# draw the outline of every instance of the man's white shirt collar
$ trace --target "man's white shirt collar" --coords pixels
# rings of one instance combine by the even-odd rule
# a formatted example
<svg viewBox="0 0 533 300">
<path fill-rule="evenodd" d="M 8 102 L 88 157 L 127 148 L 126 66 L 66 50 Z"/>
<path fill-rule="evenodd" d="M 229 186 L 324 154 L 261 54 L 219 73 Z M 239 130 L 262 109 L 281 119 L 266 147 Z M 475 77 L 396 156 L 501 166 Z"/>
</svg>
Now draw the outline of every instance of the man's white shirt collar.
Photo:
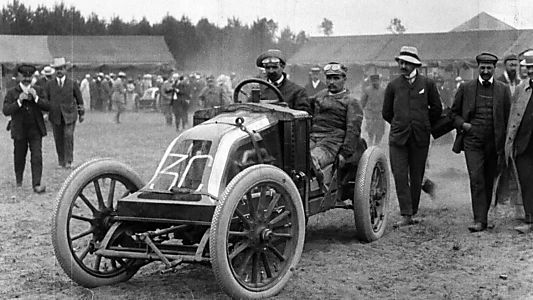
<svg viewBox="0 0 533 300">
<path fill-rule="evenodd" d="M 494 78 L 494 76 L 492 76 L 488 81 L 492 84 L 493 84 Z M 483 80 L 484 81 L 481 77 L 482 76 L 478 76 L 478 79 L 481 84 L 483 84 Z"/>
</svg>

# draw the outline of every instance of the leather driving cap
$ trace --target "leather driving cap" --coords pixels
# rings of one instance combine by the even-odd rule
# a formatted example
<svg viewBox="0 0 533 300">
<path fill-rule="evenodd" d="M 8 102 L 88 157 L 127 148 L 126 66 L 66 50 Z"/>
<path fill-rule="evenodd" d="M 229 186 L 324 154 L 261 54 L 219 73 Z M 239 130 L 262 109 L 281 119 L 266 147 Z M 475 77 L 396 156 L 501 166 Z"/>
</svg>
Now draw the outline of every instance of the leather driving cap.
<svg viewBox="0 0 533 300">
<path fill-rule="evenodd" d="M 281 51 L 277 49 L 270 49 L 260 54 L 256 61 L 256 66 L 259 67 L 264 67 L 264 63 L 262 62 L 266 59 L 271 58 L 279 59 L 281 66 L 285 66 L 286 61 L 285 57 Z"/>
</svg>

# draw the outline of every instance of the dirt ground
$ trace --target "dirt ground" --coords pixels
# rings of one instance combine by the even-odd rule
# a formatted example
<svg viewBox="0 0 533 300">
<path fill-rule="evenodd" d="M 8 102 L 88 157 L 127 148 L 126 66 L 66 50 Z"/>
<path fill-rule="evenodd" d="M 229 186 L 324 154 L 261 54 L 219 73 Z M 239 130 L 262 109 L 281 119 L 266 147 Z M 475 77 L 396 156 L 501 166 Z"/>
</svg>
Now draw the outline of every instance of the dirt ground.
<svg viewBox="0 0 533 300">
<path fill-rule="evenodd" d="M 518 224 L 510 206 L 501 207 L 491 220 L 496 228 L 482 233 L 469 233 L 467 228 L 472 218 L 468 182 L 463 155 L 452 154 L 450 145 L 435 145 L 431 151 L 429 176 L 438 184 L 436 199 L 422 195 L 419 225 L 397 230 L 391 224 L 399 219 L 397 200 L 394 196 L 390 207 L 390 218 L 385 234 L 380 240 L 366 244 L 356 241 L 353 211 L 335 210 L 311 217 L 307 228 L 304 252 L 295 274 L 276 299 L 533 299 L 533 255 L 531 235 L 521 235 L 513 231 L 513 226 Z M 2 129 L 0 133 L 0 241 L 0 299 L 228 299 L 217 285 L 210 267 L 196 265 L 185 265 L 176 273 L 159 275 L 161 264 L 153 263 L 143 268 L 128 282 L 91 289 L 80 287 L 67 277 L 55 259 L 51 242 L 51 219 L 57 191 L 70 172 L 58 168 L 52 135 L 43 139 L 45 194 L 38 195 L 31 193 L 29 163 L 26 171 L 23 189 L 15 189 L 12 155 L 13 148 L 9 133 Z M 77 125 L 75 144 L 75 165 L 96 157 L 110 157 L 131 165 L 147 181 L 154 171 L 167 145 L 177 134 L 173 128 L 164 126 L 163 116 L 153 113 L 131 113 L 124 115 L 122 125 L 114 125 L 112 113 L 89 113 L 85 123 Z M 0 120 L 0 128 L 5 128 L 7 120 L 3 116 Z"/>
</svg>

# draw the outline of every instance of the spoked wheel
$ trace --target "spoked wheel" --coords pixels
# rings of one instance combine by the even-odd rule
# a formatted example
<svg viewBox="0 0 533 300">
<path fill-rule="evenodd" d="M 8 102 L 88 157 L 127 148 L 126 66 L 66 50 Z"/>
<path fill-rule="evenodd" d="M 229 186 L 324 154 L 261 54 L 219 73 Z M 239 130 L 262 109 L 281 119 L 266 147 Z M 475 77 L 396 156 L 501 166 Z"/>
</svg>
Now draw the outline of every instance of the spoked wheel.
<svg viewBox="0 0 533 300">
<path fill-rule="evenodd" d="M 385 154 L 375 146 L 368 148 L 363 154 L 360 160 L 356 176 L 354 202 L 354 211 L 357 236 L 361 241 L 370 242 L 379 239 L 383 234 L 385 229 L 388 216 L 388 207 L 390 200 L 390 169 Z"/>
<path fill-rule="evenodd" d="M 230 296 L 236 299 L 256 299 L 274 296 L 279 293 L 288 281 L 301 256 L 303 248 L 305 232 L 305 216 L 299 192 L 291 179 L 285 172 L 273 166 L 267 165 L 256 165 L 246 169 L 234 177 L 224 192 L 215 211 L 210 231 L 210 254 L 212 267 L 217 281 Z"/>
<path fill-rule="evenodd" d="M 137 173 L 122 163 L 107 159 L 99 159 L 85 163 L 72 172 L 63 185 L 57 197 L 57 202 L 53 217 L 53 225 L 52 238 L 55 255 L 62 268 L 72 280 L 85 287 L 93 287 L 112 284 L 128 280 L 133 276 L 139 267 L 134 259 L 106 258 L 95 253 L 108 230 L 113 225 L 112 218 L 116 211 L 118 199 L 138 190 L 143 186 L 142 181 Z M 120 247 L 122 243 L 131 243 L 131 239 L 124 233 L 123 229 L 118 227 L 109 245 Z"/>
</svg>

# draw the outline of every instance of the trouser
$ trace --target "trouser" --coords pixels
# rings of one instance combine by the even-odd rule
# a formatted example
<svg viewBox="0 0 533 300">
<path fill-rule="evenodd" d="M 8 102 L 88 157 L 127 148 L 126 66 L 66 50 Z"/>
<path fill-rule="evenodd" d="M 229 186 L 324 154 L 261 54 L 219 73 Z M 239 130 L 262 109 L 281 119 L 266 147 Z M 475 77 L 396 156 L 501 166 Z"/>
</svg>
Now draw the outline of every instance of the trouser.
<svg viewBox="0 0 533 300">
<path fill-rule="evenodd" d="M 29 147 L 31 154 L 30 158 L 32 175 L 32 186 L 41 185 L 42 169 L 42 137 L 38 136 L 30 139 L 18 139 L 14 140 L 14 167 L 16 179 L 17 184 L 22 184 L 23 180 L 23 175 L 25 167 L 26 159 L 27 152 Z"/>
<path fill-rule="evenodd" d="M 162 111 L 167 125 L 172 125 L 173 117 L 172 106 L 169 104 L 163 104 L 162 107 Z"/>
<path fill-rule="evenodd" d="M 380 144 L 385 131 L 385 121 L 382 119 L 373 119 L 369 118 L 368 120 L 367 118 L 367 130 L 369 137 L 369 143 L 373 145 L 378 145 Z"/>
<path fill-rule="evenodd" d="M 483 148 L 475 150 L 473 149 L 465 150 L 465 157 L 470 180 L 470 186 L 472 202 L 472 206 L 474 217 L 474 222 L 479 222 L 484 224 L 488 224 L 488 213 L 492 198 L 492 190 L 497 172 L 498 156 L 493 145 L 490 143 L 485 143 Z"/>
<path fill-rule="evenodd" d="M 391 144 L 389 146 L 391 167 L 396 186 L 396 190 L 400 208 L 400 212 L 402 216 L 412 216 L 417 214 L 419 205 L 422 185 L 429 148 L 429 146 L 418 146 L 411 135 L 404 146 L 400 146 Z"/>
<path fill-rule="evenodd" d="M 187 127 L 188 123 L 188 117 L 187 112 L 177 111 L 175 111 L 174 114 L 175 118 L 175 122 L 176 130 L 180 130 L 179 129 L 181 123 L 181 129 L 183 130 Z"/>
<path fill-rule="evenodd" d="M 526 151 L 520 155 L 515 158 L 518 175 L 518 180 L 520 184 L 521 188 L 522 197 L 525 214 L 525 223 L 533 223 L 533 147 L 527 147 Z"/>
<path fill-rule="evenodd" d="M 59 165 L 63 166 L 66 164 L 72 164 L 73 160 L 74 136 L 75 122 L 69 124 L 65 124 L 62 118 L 62 124 L 58 125 L 52 124 L 55 144 L 58 158 Z"/>
</svg>

